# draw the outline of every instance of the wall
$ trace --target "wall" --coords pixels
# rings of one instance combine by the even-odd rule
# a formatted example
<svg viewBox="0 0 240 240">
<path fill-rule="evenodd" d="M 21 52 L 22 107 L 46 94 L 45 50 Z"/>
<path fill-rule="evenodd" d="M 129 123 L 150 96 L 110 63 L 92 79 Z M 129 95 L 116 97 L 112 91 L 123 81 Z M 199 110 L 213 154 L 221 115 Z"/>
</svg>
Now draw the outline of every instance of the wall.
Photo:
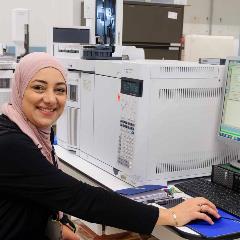
<svg viewBox="0 0 240 240">
<path fill-rule="evenodd" d="M 183 34 L 207 34 L 211 33 L 213 35 L 232 35 L 239 39 L 240 31 L 240 16 L 239 12 L 240 6 L 240 1 L 238 0 L 188 0 L 188 6 L 185 7 L 184 25 Z M 212 5 L 212 12 L 211 9 L 211 3 Z"/>
<path fill-rule="evenodd" d="M 30 46 L 46 46 L 48 30 L 51 25 L 70 25 L 78 24 L 77 19 L 77 5 L 80 0 L 43 0 L 39 1 L 31 0 L 8 0 L 1 3 L 0 14 L 0 42 L 11 44 L 11 27 L 12 25 L 11 20 L 12 8 L 26 8 L 30 9 Z M 74 20 L 74 16 L 76 17 Z"/>
<path fill-rule="evenodd" d="M 188 0 L 188 4 L 189 5 L 185 6 L 184 12 L 184 16 L 183 33 L 186 34 L 209 34 L 210 14 L 210 10 L 211 0 Z"/>
<path fill-rule="evenodd" d="M 240 32 L 240 16 L 239 12 L 240 6 L 240 1 L 238 0 L 215 0 L 214 2 L 213 23 L 213 33 L 216 35 L 232 35 L 238 38 L 239 38 Z"/>
</svg>

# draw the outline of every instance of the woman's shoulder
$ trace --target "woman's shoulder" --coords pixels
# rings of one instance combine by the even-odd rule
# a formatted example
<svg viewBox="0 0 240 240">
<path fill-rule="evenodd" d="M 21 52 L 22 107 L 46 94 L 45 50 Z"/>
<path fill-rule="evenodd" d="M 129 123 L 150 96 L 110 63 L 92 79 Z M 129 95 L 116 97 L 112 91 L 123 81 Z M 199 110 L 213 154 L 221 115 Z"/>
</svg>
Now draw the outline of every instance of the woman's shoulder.
<svg viewBox="0 0 240 240">
<path fill-rule="evenodd" d="M 32 141 L 29 137 L 24 134 L 17 125 L 6 116 L 2 114 L 1 116 L 0 114 L 0 142 L 3 143 L 7 144 L 9 143 L 13 144 L 17 142 L 20 143 L 27 143 L 25 142 L 31 143 Z"/>
<path fill-rule="evenodd" d="M 19 127 L 5 115 L 3 114 L 1 114 L 0 117 L 0 134 L 3 133 L 5 133 L 7 130 L 7 132 L 20 131 Z"/>
</svg>

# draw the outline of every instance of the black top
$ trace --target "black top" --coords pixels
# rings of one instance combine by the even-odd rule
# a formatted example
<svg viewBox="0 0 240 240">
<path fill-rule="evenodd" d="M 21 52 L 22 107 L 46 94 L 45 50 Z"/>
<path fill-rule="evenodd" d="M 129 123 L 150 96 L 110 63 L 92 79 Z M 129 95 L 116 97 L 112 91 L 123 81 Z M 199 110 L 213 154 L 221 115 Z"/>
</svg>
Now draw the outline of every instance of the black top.
<svg viewBox="0 0 240 240">
<path fill-rule="evenodd" d="M 79 181 L 63 172 L 55 167 L 50 163 L 46 159 L 30 138 L 21 131 L 16 124 L 11 121 L 4 115 L 0 115 L 0 221 L 0 239 L 8 240 L 11 239 L 31 239 L 39 240 L 45 239 L 44 234 L 46 223 L 51 211 L 56 211 L 60 210 L 66 213 L 88 221 L 102 224 L 141 233 L 151 233 L 159 214 L 158 208 L 138 203 L 121 196 L 114 192 L 108 191 L 98 187 L 94 187 Z"/>
</svg>

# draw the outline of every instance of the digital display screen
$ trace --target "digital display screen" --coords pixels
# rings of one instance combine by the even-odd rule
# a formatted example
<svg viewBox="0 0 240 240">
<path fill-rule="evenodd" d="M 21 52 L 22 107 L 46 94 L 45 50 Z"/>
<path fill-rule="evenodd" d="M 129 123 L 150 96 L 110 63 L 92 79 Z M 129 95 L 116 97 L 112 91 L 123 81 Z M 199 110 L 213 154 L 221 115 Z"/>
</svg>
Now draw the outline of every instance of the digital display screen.
<svg viewBox="0 0 240 240">
<path fill-rule="evenodd" d="M 126 78 L 122 78 L 121 83 L 121 93 L 138 97 L 142 97 L 143 86 L 143 82 L 142 80 Z"/>
<path fill-rule="evenodd" d="M 90 36 L 89 35 L 90 30 L 88 29 L 69 28 L 53 28 L 53 42 L 64 43 L 80 43 L 84 44 L 84 43 L 88 44 Z"/>
</svg>

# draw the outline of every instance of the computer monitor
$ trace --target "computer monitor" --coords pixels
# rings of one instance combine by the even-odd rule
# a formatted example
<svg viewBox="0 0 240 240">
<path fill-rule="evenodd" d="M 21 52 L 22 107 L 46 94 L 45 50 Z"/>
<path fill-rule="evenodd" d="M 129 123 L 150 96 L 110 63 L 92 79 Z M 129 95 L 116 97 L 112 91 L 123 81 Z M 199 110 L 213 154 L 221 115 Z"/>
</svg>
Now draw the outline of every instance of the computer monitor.
<svg viewBox="0 0 240 240">
<path fill-rule="evenodd" d="M 240 57 L 232 57 L 227 59 L 225 69 L 225 76 L 226 82 L 224 96 L 222 112 L 219 130 L 219 135 L 227 144 L 234 145 L 238 144 L 240 151 Z M 240 160 L 236 161 L 230 163 L 234 166 L 240 168 Z"/>
</svg>

